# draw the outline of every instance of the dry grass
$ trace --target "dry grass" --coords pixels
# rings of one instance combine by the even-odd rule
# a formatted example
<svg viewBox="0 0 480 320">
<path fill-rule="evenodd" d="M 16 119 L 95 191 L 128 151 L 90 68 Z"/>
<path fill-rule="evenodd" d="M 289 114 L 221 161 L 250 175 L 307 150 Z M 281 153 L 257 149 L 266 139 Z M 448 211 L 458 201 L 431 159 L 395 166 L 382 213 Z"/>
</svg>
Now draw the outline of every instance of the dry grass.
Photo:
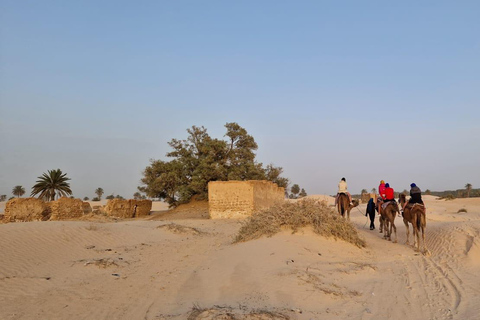
<svg viewBox="0 0 480 320">
<path fill-rule="evenodd" d="M 182 234 L 201 235 L 206 233 L 204 232 L 203 232 L 197 229 L 198 228 L 189 227 L 173 223 L 163 225 L 156 227 L 163 230 L 163 228 L 176 234 Z"/>
<path fill-rule="evenodd" d="M 272 236 L 285 228 L 291 229 L 294 234 L 300 228 L 308 226 L 312 227 L 315 233 L 325 237 L 331 237 L 349 242 L 359 247 L 365 247 L 365 240 L 360 238 L 357 231 L 353 225 L 336 213 L 323 202 L 319 202 L 309 199 L 295 202 L 287 202 L 256 213 L 245 222 L 234 239 L 234 243 L 247 241 L 260 238 L 265 235 Z"/>
<path fill-rule="evenodd" d="M 281 313 L 267 310 L 254 310 L 252 311 L 240 310 L 225 306 L 216 306 L 209 308 L 202 308 L 195 304 L 188 316 L 187 320 L 195 320 L 206 319 L 214 320 L 212 319 L 231 320 L 288 320 L 291 318 L 289 316 Z"/>
</svg>

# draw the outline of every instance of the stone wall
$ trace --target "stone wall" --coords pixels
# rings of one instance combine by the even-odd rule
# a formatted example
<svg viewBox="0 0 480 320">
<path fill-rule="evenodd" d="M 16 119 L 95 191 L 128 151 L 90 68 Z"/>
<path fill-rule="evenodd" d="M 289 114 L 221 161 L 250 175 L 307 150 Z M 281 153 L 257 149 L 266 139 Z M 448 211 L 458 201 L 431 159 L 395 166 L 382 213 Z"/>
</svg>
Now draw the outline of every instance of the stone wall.
<svg viewBox="0 0 480 320">
<path fill-rule="evenodd" d="M 84 204 L 82 200 L 78 199 L 74 199 L 63 197 L 55 201 L 47 202 L 47 204 L 51 210 L 51 215 L 50 220 L 63 220 L 79 218 L 83 216 L 88 209 Z"/>
<path fill-rule="evenodd" d="M 51 211 L 48 205 L 43 201 L 39 199 L 35 198 L 16 198 L 9 200 L 6 204 L 4 214 L 4 222 L 17 222 L 40 221 L 44 221 L 49 219 Z"/>
<path fill-rule="evenodd" d="M 130 218 L 148 215 L 150 213 L 152 206 L 152 200 L 135 200 L 131 199 L 129 200 L 113 199 L 108 201 L 107 205 L 105 207 L 105 211 L 108 216 L 123 218 Z M 137 206 L 135 209 L 135 204 Z"/>
<path fill-rule="evenodd" d="M 232 218 L 242 218 L 250 216 L 255 211 L 270 207 L 276 202 L 283 201 L 284 197 L 284 189 L 269 181 L 250 180 L 248 181 L 212 181 L 208 183 L 209 205 L 209 214 L 211 219 Z"/>
</svg>

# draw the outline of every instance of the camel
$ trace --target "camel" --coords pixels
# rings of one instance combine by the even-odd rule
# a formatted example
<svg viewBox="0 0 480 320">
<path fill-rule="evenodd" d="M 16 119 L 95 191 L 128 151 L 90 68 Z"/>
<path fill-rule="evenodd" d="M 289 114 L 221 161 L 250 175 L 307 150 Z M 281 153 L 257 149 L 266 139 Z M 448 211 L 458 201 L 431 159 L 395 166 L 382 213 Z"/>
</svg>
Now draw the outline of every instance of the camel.
<svg viewBox="0 0 480 320">
<path fill-rule="evenodd" d="M 426 218 L 425 209 L 424 205 L 417 203 L 412 204 L 408 203 L 407 204 L 404 209 L 403 218 L 407 231 L 407 239 L 406 244 L 409 244 L 409 232 L 408 221 L 413 225 L 414 241 L 413 245 L 416 251 L 420 251 L 420 230 L 422 231 L 423 247 L 423 254 L 429 254 L 429 250 L 427 248 L 425 240 L 426 224 Z M 403 206 L 406 202 L 406 196 L 403 194 L 401 194 L 399 200 L 400 204 Z"/>
<path fill-rule="evenodd" d="M 380 224 L 380 232 L 382 232 L 382 228 L 383 228 L 384 234 L 384 238 L 389 240 L 395 243 L 397 242 L 397 236 L 396 227 L 394 223 L 396 213 L 400 213 L 399 212 L 398 204 L 394 201 L 390 201 L 387 205 L 386 207 L 381 209 Z M 391 240 L 391 236 L 392 230 L 393 229 L 395 236 L 394 241 Z M 383 224 L 382 222 L 383 219 Z"/>
<path fill-rule="evenodd" d="M 359 204 L 358 200 L 353 200 L 353 205 L 349 203 L 349 196 L 343 193 L 338 194 L 337 205 L 337 209 L 339 214 L 343 217 L 345 217 L 345 213 L 347 213 L 347 219 L 350 220 L 350 213 L 351 209 L 359 205 Z"/>
</svg>

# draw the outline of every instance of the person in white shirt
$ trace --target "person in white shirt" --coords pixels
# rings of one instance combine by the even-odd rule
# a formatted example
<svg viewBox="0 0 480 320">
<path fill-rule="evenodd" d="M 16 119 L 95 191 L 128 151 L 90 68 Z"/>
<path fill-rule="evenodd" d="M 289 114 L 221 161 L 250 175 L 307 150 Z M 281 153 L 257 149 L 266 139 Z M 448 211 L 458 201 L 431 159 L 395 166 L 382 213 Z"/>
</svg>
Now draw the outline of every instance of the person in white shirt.
<svg viewBox="0 0 480 320">
<path fill-rule="evenodd" d="M 340 181 L 338 185 L 338 189 L 337 194 L 335 200 L 335 207 L 337 204 L 338 195 L 341 193 L 345 193 L 349 198 L 349 203 L 353 202 L 352 201 L 350 193 L 347 190 L 348 186 L 347 185 L 346 179 L 343 177 Z"/>
</svg>

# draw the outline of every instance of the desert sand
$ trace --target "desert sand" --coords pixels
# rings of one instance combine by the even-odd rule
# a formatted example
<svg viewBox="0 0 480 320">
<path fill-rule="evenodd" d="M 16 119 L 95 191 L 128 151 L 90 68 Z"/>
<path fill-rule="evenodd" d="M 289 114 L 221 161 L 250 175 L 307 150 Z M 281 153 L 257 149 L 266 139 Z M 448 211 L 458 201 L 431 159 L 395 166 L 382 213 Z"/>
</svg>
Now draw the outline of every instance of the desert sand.
<svg viewBox="0 0 480 320">
<path fill-rule="evenodd" d="M 287 232 L 239 244 L 232 244 L 232 238 L 243 222 L 234 220 L 191 219 L 184 213 L 170 213 L 164 203 L 154 203 L 154 214 L 144 219 L 116 221 L 55 221 L 0 224 L 0 319 L 478 319 L 480 312 L 480 198 L 462 199 L 447 201 L 427 196 L 427 245 L 432 254 L 426 257 L 405 244 L 405 227 L 401 218 L 396 219 L 398 243 L 387 242 L 377 230 L 370 231 L 364 215 L 365 205 L 352 209 L 351 220 L 368 243 L 366 248 L 359 248 L 346 242 L 320 237 L 307 228 L 295 234 Z M 326 196 L 310 196 L 324 199 L 331 203 L 333 198 Z M 456 213 L 464 207 L 467 213 Z"/>
</svg>

